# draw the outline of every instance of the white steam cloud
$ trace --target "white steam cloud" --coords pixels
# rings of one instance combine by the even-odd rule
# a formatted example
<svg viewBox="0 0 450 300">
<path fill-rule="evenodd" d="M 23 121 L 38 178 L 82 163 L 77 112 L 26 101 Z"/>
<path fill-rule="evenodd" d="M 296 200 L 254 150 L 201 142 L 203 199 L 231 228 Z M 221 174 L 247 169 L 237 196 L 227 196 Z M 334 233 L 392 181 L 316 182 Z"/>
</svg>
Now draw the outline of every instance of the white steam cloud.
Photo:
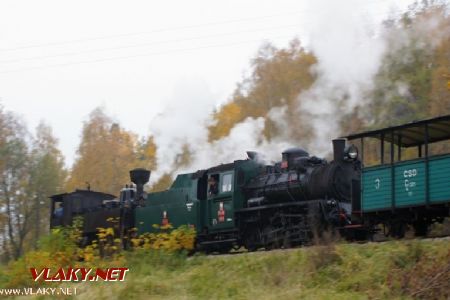
<svg viewBox="0 0 450 300">
<path fill-rule="evenodd" d="M 198 81 L 186 80 L 178 86 L 177 91 L 168 103 L 165 112 L 157 116 L 152 122 L 152 133 L 158 146 L 157 156 L 158 160 L 158 170 L 152 174 L 151 182 L 155 182 L 165 173 L 170 173 L 177 167 L 173 164 L 177 154 L 179 154 L 184 144 L 188 145 L 192 154 L 190 166 L 176 169 L 176 173 L 192 172 L 199 169 L 205 169 L 215 165 L 232 162 L 235 160 L 247 158 L 246 151 L 255 151 L 261 154 L 267 163 L 280 160 L 282 150 L 293 146 L 289 142 L 284 142 L 282 137 L 274 139 L 270 143 L 261 139 L 264 128 L 264 118 L 249 118 L 234 127 L 228 136 L 208 144 L 208 132 L 206 127 L 210 121 L 212 109 L 211 104 L 212 95 L 205 86 Z M 281 121 L 286 108 L 274 108 L 269 113 L 269 117 L 279 126 L 286 126 Z M 179 102 L 180 98 L 184 101 Z"/>
<path fill-rule="evenodd" d="M 319 60 L 312 70 L 318 77 L 312 87 L 298 96 L 298 117 L 306 115 L 310 117 L 314 133 L 314 141 L 309 145 L 294 145 L 306 148 L 312 155 L 325 156 L 331 152 L 331 139 L 339 136 L 338 127 L 339 117 L 349 112 L 358 104 L 362 103 L 364 93 L 372 87 L 374 76 L 379 69 L 386 49 L 398 46 L 410 39 L 410 35 L 400 29 L 393 41 L 392 35 L 386 35 L 381 21 L 387 17 L 389 7 L 384 7 L 386 13 L 380 17 L 380 11 L 372 15 L 366 2 L 357 0 L 337 1 L 318 0 L 309 2 L 312 11 L 318 11 L 322 13 L 313 15 L 308 20 L 309 28 L 308 47 Z M 289 126 L 285 121 L 286 107 L 273 108 L 268 115 L 282 134 L 268 142 L 262 139 L 265 120 L 249 118 L 234 127 L 229 136 L 209 144 L 207 126 L 211 119 L 211 114 L 215 105 L 213 96 L 206 85 L 191 79 L 181 84 L 169 102 L 166 111 L 153 120 L 151 129 L 158 147 L 158 169 L 151 181 L 155 182 L 163 173 L 174 171 L 173 162 L 184 144 L 188 145 L 193 156 L 191 165 L 183 170 L 177 169 L 176 173 L 193 171 L 246 158 L 245 152 L 251 150 L 264 154 L 268 160 L 280 160 L 282 150 L 294 146 L 283 133 L 290 133 Z M 421 27 L 426 35 L 428 26 L 438 26 L 428 22 Z M 408 86 L 397 83 L 404 93 L 408 93 Z"/>
<path fill-rule="evenodd" d="M 315 135 L 312 151 L 321 155 L 327 154 L 330 150 L 329 141 L 339 136 L 338 127 L 338 116 L 348 112 L 361 100 L 363 91 L 371 86 L 373 77 L 379 67 L 386 46 L 382 36 L 376 34 L 378 29 L 364 12 L 368 5 L 363 1 L 333 1 L 320 0 L 309 2 L 313 9 L 324 12 L 311 20 L 310 41 L 310 48 L 314 54 L 319 59 L 314 71 L 318 78 L 310 89 L 300 94 L 298 100 L 301 104 L 301 110 L 310 116 Z"/>
</svg>

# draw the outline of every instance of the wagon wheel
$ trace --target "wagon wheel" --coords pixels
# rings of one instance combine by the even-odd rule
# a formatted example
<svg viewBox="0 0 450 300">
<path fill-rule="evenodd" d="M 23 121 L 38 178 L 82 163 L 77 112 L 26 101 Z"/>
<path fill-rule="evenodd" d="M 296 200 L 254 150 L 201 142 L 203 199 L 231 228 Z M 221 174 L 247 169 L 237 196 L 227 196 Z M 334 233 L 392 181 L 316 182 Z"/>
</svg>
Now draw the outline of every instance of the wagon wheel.
<svg viewBox="0 0 450 300">
<path fill-rule="evenodd" d="M 394 222 L 389 224 L 389 230 L 388 235 L 398 239 L 404 238 L 406 230 L 406 225 L 400 222 Z"/>
<path fill-rule="evenodd" d="M 427 222 L 423 220 L 421 220 L 414 222 L 413 225 L 416 237 L 424 237 L 427 235 L 428 231 L 428 226 Z"/>
</svg>

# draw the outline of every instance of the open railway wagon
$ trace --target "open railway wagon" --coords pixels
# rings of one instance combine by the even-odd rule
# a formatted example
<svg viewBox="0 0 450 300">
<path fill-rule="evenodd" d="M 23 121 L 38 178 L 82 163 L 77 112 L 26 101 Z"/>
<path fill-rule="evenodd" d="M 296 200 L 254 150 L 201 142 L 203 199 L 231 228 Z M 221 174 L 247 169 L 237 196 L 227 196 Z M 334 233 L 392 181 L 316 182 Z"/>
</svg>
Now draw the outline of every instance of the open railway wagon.
<svg viewBox="0 0 450 300">
<path fill-rule="evenodd" d="M 414 228 L 416 236 L 426 235 L 430 225 L 435 222 L 442 222 L 450 213 L 450 115 L 370 131 L 345 136 L 348 140 L 359 145 L 363 165 L 361 175 L 361 201 L 353 201 L 353 215 L 369 228 L 382 223 L 386 235 L 402 238 L 408 224 Z"/>
</svg>

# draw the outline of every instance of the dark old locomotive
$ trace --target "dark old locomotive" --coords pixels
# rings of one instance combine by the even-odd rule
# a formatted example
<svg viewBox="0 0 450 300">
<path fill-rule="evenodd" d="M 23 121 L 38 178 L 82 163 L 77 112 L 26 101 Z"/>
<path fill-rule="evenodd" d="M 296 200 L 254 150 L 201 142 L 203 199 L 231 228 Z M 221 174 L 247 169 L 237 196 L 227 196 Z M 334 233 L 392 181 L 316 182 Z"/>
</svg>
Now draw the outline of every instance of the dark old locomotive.
<svg viewBox="0 0 450 300">
<path fill-rule="evenodd" d="M 273 166 L 268 166 L 265 171 L 259 174 L 249 181 L 244 188 L 246 199 L 246 207 L 238 212 L 240 229 L 242 241 L 248 249 L 254 249 L 258 247 L 288 247 L 294 244 L 304 244 L 310 242 L 314 233 L 319 235 L 326 229 L 343 229 L 347 225 L 351 224 L 351 200 L 359 195 L 352 194 L 352 185 L 359 185 L 360 167 L 357 150 L 354 146 L 345 147 L 345 140 L 338 139 L 333 141 L 334 155 L 333 161 L 329 163 L 325 160 L 312 156 L 302 149 L 298 148 L 288 149 L 282 153 L 282 162 Z"/>
<path fill-rule="evenodd" d="M 114 199 L 109 195 L 83 193 L 85 198 L 75 197 L 74 193 L 53 196 L 52 225 L 69 224 L 77 214 L 85 217 L 85 236 L 93 237 L 100 224 L 112 216 L 120 219 L 119 231 L 123 233 L 135 226 L 139 233 L 155 231 L 154 224 L 178 226 L 187 225 L 197 229 L 196 245 L 199 250 L 226 252 L 233 248 L 245 247 L 249 250 L 264 248 L 268 249 L 309 244 L 315 236 L 320 237 L 326 230 L 351 239 L 369 238 L 383 224 L 387 235 L 402 237 L 407 226 L 411 226 L 417 235 L 425 235 L 431 223 L 441 222 L 450 215 L 450 184 L 447 177 L 450 172 L 450 154 L 431 155 L 430 144 L 450 141 L 450 115 L 348 136 L 349 140 L 360 140 L 359 149 L 364 156 L 365 139 L 379 141 L 380 163 L 369 167 L 364 166 L 364 158 L 359 158 L 357 146 L 347 144 L 345 139 L 333 140 L 333 158 L 331 162 L 309 155 L 304 149 L 294 148 L 283 151 L 281 162 L 270 165 L 263 163 L 257 153 L 248 151 L 248 158 L 177 176 L 171 187 L 165 191 L 146 194 L 142 188 L 149 179 L 150 172 L 142 169 L 131 170 L 130 174 L 135 186 L 128 186 L 122 190 L 118 199 Z M 405 160 L 401 156 L 403 149 L 417 147 L 419 157 Z M 55 202 L 64 203 L 64 214 L 58 213 Z M 385 151 L 390 149 L 390 159 L 385 158 Z"/>
<path fill-rule="evenodd" d="M 340 230 L 351 223 L 351 200 L 358 195 L 352 195 L 352 185 L 359 181 L 360 165 L 356 148 L 352 146 L 346 147 L 343 139 L 334 140 L 334 160 L 330 162 L 310 155 L 305 151 L 298 148 L 290 149 L 282 153 L 282 161 L 273 165 L 266 165 L 261 162 L 257 153 L 249 152 L 247 160 L 239 160 L 192 173 L 179 175 L 167 191 L 145 194 L 142 186 L 148 181 L 150 172 L 142 169 L 131 170 L 132 179 L 136 186 L 123 188 L 119 199 L 109 200 L 110 195 L 106 195 L 103 202 L 83 200 L 84 206 L 76 210 L 66 211 L 62 219 L 53 214 L 52 225 L 59 224 L 70 216 L 83 215 L 85 219 L 85 233 L 91 239 L 97 227 L 103 227 L 105 220 L 111 217 L 121 217 L 120 227 L 122 231 L 136 226 L 140 233 L 154 230 L 153 224 L 171 224 L 175 227 L 186 225 L 195 227 L 198 233 L 197 245 L 200 250 L 225 252 L 233 248 L 244 246 L 251 250 L 262 247 L 271 248 L 309 243 L 314 234 L 327 228 Z M 53 203 L 62 201 L 73 202 L 74 194 L 52 196 Z M 64 207 L 73 207 L 68 202 Z"/>
</svg>

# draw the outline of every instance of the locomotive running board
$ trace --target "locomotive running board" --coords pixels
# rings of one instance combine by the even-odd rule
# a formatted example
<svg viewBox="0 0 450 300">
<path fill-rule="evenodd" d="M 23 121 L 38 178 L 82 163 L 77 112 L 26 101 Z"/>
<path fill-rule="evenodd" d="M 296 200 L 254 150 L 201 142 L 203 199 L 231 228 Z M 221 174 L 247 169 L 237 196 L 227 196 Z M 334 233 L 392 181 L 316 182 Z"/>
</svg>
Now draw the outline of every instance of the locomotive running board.
<svg viewBox="0 0 450 300">
<path fill-rule="evenodd" d="M 347 228 L 360 228 L 364 227 L 363 225 L 359 224 L 356 224 L 352 225 L 347 225 L 340 228 L 342 228 L 346 229 Z"/>
<path fill-rule="evenodd" d="M 220 243 L 228 243 L 235 242 L 238 240 L 236 239 L 227 239 L 225 240 L 206 241 L 198 243 L 201 245 L 215 244 Z"/>
<path fill-rule="evenodd" d="M 239 213 L 252 211 L 266 209 L 277 208 L 291 206 L 306 206 L 311 203 L 316 203 L 319 201 L 324 201 L 322 200 L 308 200 L 308 201 L 288 202 L 266 205 L 240 209 L 239 210 L 235 210 L 235 213 Z"/>
</svg>

